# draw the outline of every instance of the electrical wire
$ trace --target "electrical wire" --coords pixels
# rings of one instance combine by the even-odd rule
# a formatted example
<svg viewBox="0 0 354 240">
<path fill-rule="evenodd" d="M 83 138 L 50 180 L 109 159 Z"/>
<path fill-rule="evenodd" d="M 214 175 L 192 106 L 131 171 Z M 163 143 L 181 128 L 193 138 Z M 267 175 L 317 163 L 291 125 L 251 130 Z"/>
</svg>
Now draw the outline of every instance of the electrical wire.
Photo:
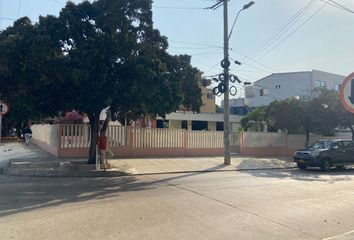
<svg viewBox="0 0 354 240">
<path fill-rule="evenodd" d="M 301 24 L 295 29 L 279 41 L 279 42 L 272 46 L 270 45 L 266 48 L 261 51 L 262 52 L 257 53 L 255 57 L 254 58 L 258 60 L 259 59 L 270 53 L 272 51 L 282 43 L 295 33 L 309 21 L 317 14 L 326 6 L 325 2 L 316 12 L 311 15 Z M 296 19 L 294 17 L 295 17 L 298 19 L 294 22 L 298 22 L 301 17 L 312 7 L 315 2 L 312 0 L 311 0 L 307 5 L 300 10 L 292 19 Z M 252 64 L 255 62 L 253 61 L 249 62 L 246 62 L 246 64 Z M 288 31 L 290 29 L 288 28 L 287 27 L 284 33 L 282 33 L 282 35 Z M 290 20 L 289 23 L 290 23 L 294 20 Z M 273 41 L 274 44 L 277 41 Z"/>
<path fill-rule="evenodd" d="M 8 19 L 1 17 L 2 15 L 2 9 L 3 11 L 2 6 L 2 0 L 0 0 L 0 15 L 0 19 L 3 19 L 8 20 Z M 0 21 L 0 31 L 2 30 L 3 24 L 2 26 L 2 21 Z"/>
<path fill-rule="evenodd" d="M 170 44 L 169 48 L 176 49 L 182 49 L 193 50 L 202 49 L 206 49 L 219 48 L 217 47 L 205 47 L 207 46 L 203 47 L 188 47 L 172 46 Z"/>
<path fill-rule="evenodd" d="M 250 57 L 231 48 L 230 49 L 230 50 L 248 59 L 252 60 L 252 64 L 255 63 L 265 68 L 266 69 L 262 69 L 260 68 L 247 63 L 241 63 L 243 64 L 254 68 L 267 73 L 273 73 L 274 71 L 277 72 L 277 70 L 275 70 L 272 68 L 265 65 Z M 169 40 L 169 42 L 173 43 L 177 43 L 189 45 L 200 46 L 214 48 L 218 48 L 223 49 L 223 46 L 205 44 L 201 43 L 190 42 L 182 41 Z M 206 71 L 209 72 L 214 69 L 209 69 Z M 220 63 L 216 63 L 214 68 L 215 70 L 215 67 Z M 194 56 L 197 54 L 192 54 L 190 55 Z M 233 59 L 232 59 L 232 60 L 236 61 Z"/>
<path fill-rule="evenodd" d="M 245 58 L 246 58 L 253 61 L 255 63 L 256 63 L 261 66 L 265 68 L 274 72 L 277 72 L 277 70 L 275 70 L 275 69 L 265 65 L 250 57 L 242 53 L 231 48 L 230 49 L 230 50 L 244 57 Z M 241 63 L 248 66 L 250 65 L 246 63 L 245 63 Z M 233 60 L 235 61 L 234 58 Z"/>
<path fill-rule="evenodd" d="M 180 10 L 206 10 L 206 8 L 192 7 L 182 7 L 166 6 L 153 6 L 153 8 L 164 9 Z"/>
<path fill-rule="evenodd" d="M 300 25 L 284 38 L 274 46 L 272 48 L 265 52 L 260 55 L 259 58 L 261 58 L 268 54 L 269 53 L 281 44 L 286 40 L 300 29 L 316 15 L 326 6 L 326 3 L 324 3 L 320 8 L 309 17 Z"/>
<path fill-rule="evenodd" d="M 309 11 L 318 0 L 311 0 L 308 2 L 298 11 L 284 24 L 279 27 L 276 31 L 271 34 L 265 42 L 258 47 L 256 51 L 254 51 L 254 54 L 252 58 L 243 56 L 242 60 L 241 60 L 243 65 L 246 66 L 253 66 L 257 61 L 260 57 L 259 56 L 269 49 L 273 45 L 287 32 Z M 240 67 L 242 68 L 237 71 L 241 71 L 248 67 Z M 273 71 L 275 69 L 270 69 L 267 67 L 268 69 Z"/>
<path fill-rule="evenodd" d="M 345 11 L 353 14 L 354 12 L 354 11 L 336 2 L 332 0 L 319 0 L 327 4 L 338 8 Z"/>
<path fill-rule="evenodd" d="M 14 21 L 17 19 L 12 18 L 2 17 L 0 17 L 0 19 L 5 20 Z"/>
<path fill-rule="evenodd" d="M 277 30 L 271 34 L 270 38 L 263 43 L 258 50 L 256 50 L 257 53 L 252 58 L 256 58 L 260 55 L 265 51 L 273 44 L 278 40 L 293 26 L 311 9 L 316 2 L 318 0 L 310 0 L 308 3 L 297 12 L 296 12 L 294 16 L 292 17 L 284 24 Z"/>
<path fill-rule="evenodd" d="M 223 48 L 223 46 L 213 45 L 200 43 L 190 42 L 182 41 L 168 40 L 169 42 L 178 43 L 189 45 L 202 46 L 208 47 Z"/>
<path fill-rule="evenodd" d="M 61 2 L 57 0 L 54 0 L 52 1 L 62 6 L 65 6 L 65 3 Z"/>
<path fill-rule="evenodd" d="M 17 18 L 19 18 L 21 8 L 22 0 L 19 0 L 18 9 L 17 14 Z"/>
</svg>

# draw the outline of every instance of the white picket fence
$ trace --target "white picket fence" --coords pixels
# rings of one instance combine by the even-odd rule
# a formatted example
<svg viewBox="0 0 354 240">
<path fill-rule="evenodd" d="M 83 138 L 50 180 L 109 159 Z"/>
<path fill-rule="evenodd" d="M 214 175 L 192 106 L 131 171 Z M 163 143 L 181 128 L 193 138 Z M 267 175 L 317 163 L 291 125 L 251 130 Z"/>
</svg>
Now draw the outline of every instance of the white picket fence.
<svg viewBox="0 0 354 240">
<path fill-rule="evenodd" d="M 32 134 L 32 138 L 38 141 L 43 143 L 47 143 L 48 145 L 57 146 L 58 146 L 58 134 L 57 136 L 58 129 L 58 125 L 41 124 L 39 125 L 33 125 L 31 126 Z"/>
<path fill-rule="evenodd" d="M 133 144 L 133 148 L 180 148 L 184 147 L 184 131 L 176 129 L 157 129 L 137 128 L 132 128 Z"/>
<path fill-rule="evenodd" d="M 187 147 L 191 149 L 200 148 L 224 148 L 223 132 L 209 131 L 187 131 L 187 135 L 188 143 Z"/>
<path fill-rule="evenodd" d="M 300 148 L 304 147 L 306 137 L 304 135 L 288 134 L 284 133 L 256 132 L 244 132 L 243 135 L 243 144 L 242 142 L 243 147 L 251 148 L 270 147 L 281 147 L 296 148 Z M 323 139 L 335 139 L 339 137 L 327 137 L 315 134 L 311 134 L 309 142 L 311 143 L 318 140 Z"/>
<path fill-rule="evenodd" d="M 132 148 L 187 148 L 191 149 L 202 148 L 223 148 L 223 132 L 203 131 L 189 131 L 178 129 L 160 129 L 138 128 L 132 128 L 120 126 L 109 126 L 107 133 L 110 147 L 114 147 L 127 146 L 131 137 Z M 59 140 L 60 148 L 88 148 L 90 145 L 90 125 L 83 125 L 65 124 L 59 126 Z"/>
</svg>

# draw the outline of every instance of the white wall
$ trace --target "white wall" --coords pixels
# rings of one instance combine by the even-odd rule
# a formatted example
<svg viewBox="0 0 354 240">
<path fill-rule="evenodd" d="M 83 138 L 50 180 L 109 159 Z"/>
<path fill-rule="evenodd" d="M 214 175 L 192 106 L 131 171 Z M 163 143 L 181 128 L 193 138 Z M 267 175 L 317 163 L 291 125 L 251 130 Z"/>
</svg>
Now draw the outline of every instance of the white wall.
<svg viewBox="0 0 354 240">
<path fill-rule="evenodd" d="M 212 131 L 216 131 L 216 122 L 208 122 L 208 130 Z"/>
<path fill-rule="evenodd" d="M 342 84 L 342 83 L 345 78 L 345 76 L 324 72 L 315 70 L 313 70 L 312 74 L 313 88 L 316 87 L 316 81 L 318 80 L 327 82 L 326 83 L 326 88 L 331 90 L 335 90 L 334 89 L 335 82 L 337 84 Z"/>
<path fill-rule="evenodd" d="M 311 90 L 316 87 L 316 83 L 318 80 L 326 82 L 326 88 L 329 89 L 334 90 L 334 84 L 341 84 L 345 77 L 340 75 L 325 72 L 314 70 L 310 71 L 304 72 L 280 73 L 273 74 L 257 81 L 251 86 L 246 87 L 245 91 L 246 95 L 245 102 L 247 106 L 252 107 L 264 106 L 268 105 L 275 100 L 281 100 L 297 96 L 303 96 L 307 97 L 311 95 Z M 269 92 L 268 95 L 260 96 L 260 89 L 268 89 Z M 254 97 L 247 97 L 253 93 L 254 93 Z"/>
<path fill-rule="evenodd" d="M 297 72 L 293 73 L 283 73 L 273 74 L 258 81 L 256 81 L 254 85 L 246 87 L 246 93 L 254 91 L 254 98 L 249 98 L 246 96 L 245 100 L 246 104 L 250 107 L 255 107 L 268 105 L 275 100 L 279 100 L 288 98 L 296 96 L 305 96 L 309 94 L 312 86 L 312 79 L 311 72 Z M 260 96 L 260 89 L 268 89 L 268 95 Z"/>
<path fill-rule="evenodd" d="M 181 122 L 183 121 L 175 120 L 169 120 L 169 128 L 180 129 L 181 129 Z"/>
</svg>

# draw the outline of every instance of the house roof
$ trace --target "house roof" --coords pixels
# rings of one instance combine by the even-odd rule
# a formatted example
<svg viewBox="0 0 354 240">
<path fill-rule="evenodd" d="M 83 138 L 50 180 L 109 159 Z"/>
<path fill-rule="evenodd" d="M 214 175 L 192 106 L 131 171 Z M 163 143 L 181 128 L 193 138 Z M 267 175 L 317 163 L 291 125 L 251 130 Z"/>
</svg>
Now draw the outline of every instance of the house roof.
<svg viewBox="0 0 354 240">
<path fill-rule="evenodd" d="M 182 120 L 193 121 L 200 121 L 219 122 L 223 122 L 224 120 L 223 114 L 217 113 L 201 113 L 183 112 L 173 112 L 175 113 L 167 114 L 166 116 L 166 120 L 177 120 L 184 121 Z M 234 122 L 238 123 L 240 122 L 242 117 L 234 115 L 230 115 L 230 122 Z"/>
</svg>

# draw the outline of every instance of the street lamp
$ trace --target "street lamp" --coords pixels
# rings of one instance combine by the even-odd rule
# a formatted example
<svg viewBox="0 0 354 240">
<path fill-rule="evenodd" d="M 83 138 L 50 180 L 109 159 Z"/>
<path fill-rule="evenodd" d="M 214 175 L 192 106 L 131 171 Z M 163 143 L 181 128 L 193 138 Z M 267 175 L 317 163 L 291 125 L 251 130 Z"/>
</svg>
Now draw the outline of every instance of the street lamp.
<svg viewBox="0 0 354 240">
<path fill-rule="evenodd" d="M 244 5 L 242 9 L 239 10 L 236 16 L 232 26 L 231 29 L 231 30 L 228 36 L 228 40 L 229 40 L 231 36 L 236 22 L 238 18 L 240 13 L 245 10 L 249 8 L 250 7 L 256 3 L 254 1 L 250 1 L 250 2 Z"/>
<path fill-rule="evenodd" d="M 224 80 L 225 84 L 224 101 L 224 165 L 231 165 L 230 154 L 230 120 L 229 97 L 229 68 L 230 64 L 229 57 L 229 40 L 230 38 L 237 19 L 241 11 L 245 10 L 252 6 L 256 2 L 252 1 L 244 5 L 242 9 L 238 12 L 236 17 L 233 23 L 230 33 L 228 27 L 228 0 L 220 0 L 219 4 L 223 1 L 224 28 L 224 58 L 221 65 L 224 69 Z"/>
</svg>

